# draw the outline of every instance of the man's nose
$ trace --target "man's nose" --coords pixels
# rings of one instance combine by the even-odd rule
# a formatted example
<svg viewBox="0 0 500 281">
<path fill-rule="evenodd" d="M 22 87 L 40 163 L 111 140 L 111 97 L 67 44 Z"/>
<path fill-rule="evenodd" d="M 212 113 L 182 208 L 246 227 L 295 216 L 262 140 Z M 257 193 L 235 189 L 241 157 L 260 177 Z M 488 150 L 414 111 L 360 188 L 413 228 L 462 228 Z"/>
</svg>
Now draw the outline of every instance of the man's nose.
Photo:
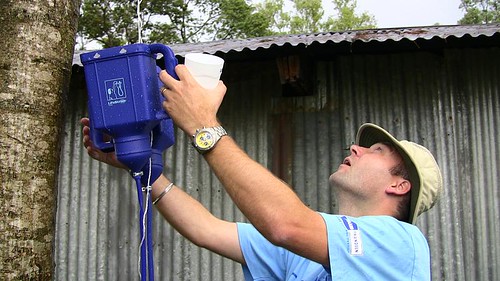
<svg viewBox="0 0 500 281">
<path fill-rule="evenodd" d="M 364 152 L 364 150 L 365 148 L 355 144 L 352 144 L 350 148 L 351 154 L 358 156 L 361 156 Z"/>
</svg>

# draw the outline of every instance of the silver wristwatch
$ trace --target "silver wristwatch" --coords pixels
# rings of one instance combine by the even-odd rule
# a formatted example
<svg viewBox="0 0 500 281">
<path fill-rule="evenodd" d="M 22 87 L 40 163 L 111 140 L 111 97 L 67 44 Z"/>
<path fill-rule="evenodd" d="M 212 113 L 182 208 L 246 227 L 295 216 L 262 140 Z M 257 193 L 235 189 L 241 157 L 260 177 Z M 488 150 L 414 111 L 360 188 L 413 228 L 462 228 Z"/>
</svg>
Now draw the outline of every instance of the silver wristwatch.
<svg viewBox="0 0 500 281">
<path fill-rule="evenodd" d="M 193 145 L 202 155 L 210 150 L 211 150 L 220 139 L 220 138 L 228 134 L 222 126 L 218 126 L 212 127 L 207 128 L 197 129 L 193 137 Z"/>
</svg>

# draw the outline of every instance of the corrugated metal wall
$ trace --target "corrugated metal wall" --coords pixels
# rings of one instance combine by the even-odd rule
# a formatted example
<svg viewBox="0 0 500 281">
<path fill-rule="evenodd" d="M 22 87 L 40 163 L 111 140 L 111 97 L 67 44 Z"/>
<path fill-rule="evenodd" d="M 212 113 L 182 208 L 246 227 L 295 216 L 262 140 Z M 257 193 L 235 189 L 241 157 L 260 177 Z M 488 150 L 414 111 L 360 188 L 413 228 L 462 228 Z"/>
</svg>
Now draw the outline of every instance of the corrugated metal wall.
<svg viewBox="0 0 500 281">
<path fill-rule="evenodd" d="M 317 84 L 314 95 L 304 97 L 280 98 L 279 78 L 274 62 L 228 63 L 223 76 L 229 89 L 222 107 L 220 117 L 228 131 L 253 158 L 271 169 L 277 160 L 287 177 L 306 204 L 321 211 L 331 212 L 335 211 L 335 200 L 328 186 L 328 177 L 348 153 L 347 149 L 354 140 L 357 127 L 364 122 L 378 123 L 400 138 L 410 139 L 425 145 L 435 154 L 444 174 L 445 188 L 442 198 L 435 208 L 419 219 L 418 225 L 429 240 L 433 266 L 433 280 L 500 280 L 500 204 L 498 167 L 500 163 L 500 88 L 500 49 L 485 49 L 448 50 L 443 53 L 414 53 L 332 56 L 316 63 Z M 137 280 L 138 233 L 137 196 L 133 182 L 128 175 L 90 160 L 82 148 L 79 118 L 85 114 L 85 93 L 75 90 L 69 98 L 59 184 L 55 258 L 56 268 L 55 280 Z M 156 280 L 243 280 L 240 266 L 196 247 L 176 233 L 154 212 Z M 182 133 L 178 133 L 177 145 L 166 152 L 166 173 L 219 217 L 229 220 L 245 220 Z M 72 84 L 72 89 L 83 89 L 84 83 L 80 72 Z M 280 136 L 275 142 L 292 150 L 272 151 L 273 139 Z"/>
</svg>

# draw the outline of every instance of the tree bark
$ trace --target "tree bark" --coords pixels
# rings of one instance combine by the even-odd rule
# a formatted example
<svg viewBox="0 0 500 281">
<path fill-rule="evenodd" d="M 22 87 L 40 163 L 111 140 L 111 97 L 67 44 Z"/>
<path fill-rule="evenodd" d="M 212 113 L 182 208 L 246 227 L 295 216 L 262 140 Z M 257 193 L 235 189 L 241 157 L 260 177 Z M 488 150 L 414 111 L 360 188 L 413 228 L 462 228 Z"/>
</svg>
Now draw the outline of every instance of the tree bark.
<svg viewBox="0 0 500 281">
<path fill-rule="evenodd" d="M 53 246 L 55 222 L 57 179 L 64 100 L 68 92 L 80 0 L 1 0 L 0 7 L 0 180 L 0 280 L 51 280 L 54 268 L 53 259 Z"/>
</svg>

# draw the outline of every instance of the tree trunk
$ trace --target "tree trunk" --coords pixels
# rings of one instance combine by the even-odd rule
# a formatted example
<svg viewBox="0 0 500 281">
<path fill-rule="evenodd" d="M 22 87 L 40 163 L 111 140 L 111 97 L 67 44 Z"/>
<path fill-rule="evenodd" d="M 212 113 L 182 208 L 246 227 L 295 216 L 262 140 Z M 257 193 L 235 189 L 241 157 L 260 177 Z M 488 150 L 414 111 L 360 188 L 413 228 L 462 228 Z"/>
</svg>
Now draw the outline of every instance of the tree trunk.
<svg viewBox="0 0 500 281">
<path fill-rule="evenodd" d="M 53 247 L 56 204 L 57 178 L 64 100 L 69 88 L 73 52 L 80 0 L 1 0 L 0 7 L 0 178 L 1 185 L 0 198 L 0 280 L 52 280 L 53 262 Z"/>
</svg>

